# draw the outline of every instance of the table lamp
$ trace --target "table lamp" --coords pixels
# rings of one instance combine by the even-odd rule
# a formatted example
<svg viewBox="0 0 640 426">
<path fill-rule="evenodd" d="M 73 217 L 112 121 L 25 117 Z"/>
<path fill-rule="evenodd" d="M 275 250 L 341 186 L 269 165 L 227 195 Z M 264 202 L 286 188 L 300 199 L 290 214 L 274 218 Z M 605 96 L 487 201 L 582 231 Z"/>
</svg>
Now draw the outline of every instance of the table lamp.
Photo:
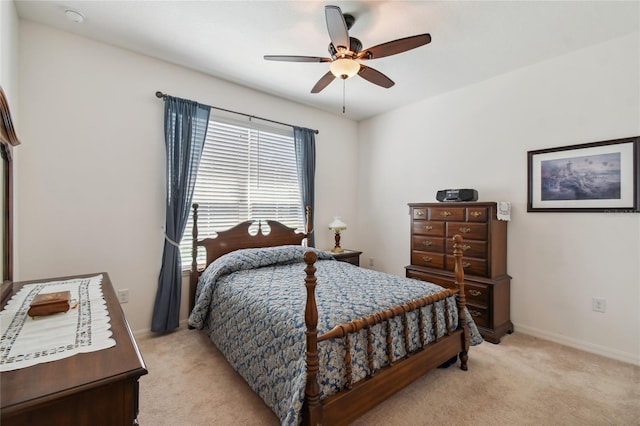
<svg viewBox="0 0 640 426">
<path fill-rule="evenodd" d="M 334 253 L 340 253 L 344 251 L 340 246 L 340 233 L 347 229 L 347 225 L 343 222 L 341 220 L 339 216 L 335 216 L 333 220 L 329 225 L 330 230 L 334 231 L 335 235 L 335 247 L 330 251 Z"/>
</svg>

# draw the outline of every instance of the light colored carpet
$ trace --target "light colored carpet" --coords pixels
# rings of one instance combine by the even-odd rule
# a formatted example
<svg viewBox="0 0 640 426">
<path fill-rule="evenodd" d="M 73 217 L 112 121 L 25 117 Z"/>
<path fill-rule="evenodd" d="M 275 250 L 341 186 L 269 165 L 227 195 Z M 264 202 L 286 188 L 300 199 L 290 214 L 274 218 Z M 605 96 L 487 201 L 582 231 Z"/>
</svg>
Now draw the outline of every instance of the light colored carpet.
<svg viewBox="0 0 640 426">
<path fill-rule="evenodd" d="M 640 425 L 640 367 L 598 356 L 518 333 L 504 337 L 499 345 L 485 342 L 469 351 L 469 371 L 463 372 L 457 366 L 430 372 L 359 419 L 354 425 Z M 232 368 L 205 334 L 201 331 L 183 329 L 167 335 L 138 339 L 139 346 L 150 373 L 140 379 L 140 424 L 144 426 L 185 425 L 279 425 L 278 419 Z"/>
</svg>

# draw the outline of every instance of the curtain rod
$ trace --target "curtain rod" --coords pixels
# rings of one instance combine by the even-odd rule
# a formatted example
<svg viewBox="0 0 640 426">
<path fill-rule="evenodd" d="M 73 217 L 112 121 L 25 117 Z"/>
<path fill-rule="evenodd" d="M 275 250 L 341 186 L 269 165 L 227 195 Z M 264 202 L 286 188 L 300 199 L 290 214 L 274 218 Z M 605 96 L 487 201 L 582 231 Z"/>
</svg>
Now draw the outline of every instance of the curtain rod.
<svg viewBox="0 0 640 426">
<path fill-rule="evenodd" d="M 251 118 L 259 119 L 260 120 L 269 122 L 286 126 L 291 127 L 299 127 L 293 125 L 272 120 L 256 116 L 243 113 L 222 108 L 213 106 L 209 107 L 215 109 L 222 111 L 245 116 Z M 160 91 L 156 91 L 155 94 L 157 98 L 163 99 L 168 95 L 163 93 Z M 315 134 L 319 134 L 319 130 L 314 130 Z"/>
</svg>

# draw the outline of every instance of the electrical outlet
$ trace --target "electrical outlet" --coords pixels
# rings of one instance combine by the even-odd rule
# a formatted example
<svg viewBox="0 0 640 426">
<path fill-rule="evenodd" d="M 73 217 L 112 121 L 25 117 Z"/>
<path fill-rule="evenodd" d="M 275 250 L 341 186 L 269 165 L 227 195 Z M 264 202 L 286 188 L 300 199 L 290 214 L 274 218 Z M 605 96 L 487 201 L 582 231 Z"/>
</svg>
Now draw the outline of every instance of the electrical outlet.
<svg viewBox="0 0 640 426">
<path fill-rule="evenodd" d="M 127 289 L 121 289 L 117 291 L 117 297 L 119 302 L 122 303 L 128 303 L 129 301 L 129 290 Z"/>
<path fill-rule="evenodd" d="M 373 267 L 375 264 L 374 260 L 373 258 L 369 258 L 369 266 Z"/>
<path fill-rule="evenodd" d="M 592 300 L 592 310 L 596 312 L 598 312 L 605 313 L 606 309 L 606 300 L 603 298 L 598 298 L 594 297 Z"/>
</svg>

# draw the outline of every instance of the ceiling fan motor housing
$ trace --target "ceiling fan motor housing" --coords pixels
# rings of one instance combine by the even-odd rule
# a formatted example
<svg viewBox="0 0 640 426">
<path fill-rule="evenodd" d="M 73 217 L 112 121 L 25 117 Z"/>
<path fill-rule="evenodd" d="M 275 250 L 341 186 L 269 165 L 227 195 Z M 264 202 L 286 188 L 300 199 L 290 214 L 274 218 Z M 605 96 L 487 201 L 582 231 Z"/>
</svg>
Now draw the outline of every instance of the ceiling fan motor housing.
<svg viewBox="0 0 640 426">
<path fill-rule="evenodd" d="M 354 37 L 349 37 L 350 44 L 348 53 L 345 57 L 355 57 L 362 49 L 362 44 L 360 40 Z M 333 43 L 329 43 L 328 51 L 329 51 L 331 58 L 335 60 L 339 56 L 338 53 L 339 53 Z"/>
<path fill-rule="evenodd" d="M 355 22 L 355 18 L 353 15 L 344 13 L 343 16 L 347 28 L 349 31 Z"/>
</svg>

